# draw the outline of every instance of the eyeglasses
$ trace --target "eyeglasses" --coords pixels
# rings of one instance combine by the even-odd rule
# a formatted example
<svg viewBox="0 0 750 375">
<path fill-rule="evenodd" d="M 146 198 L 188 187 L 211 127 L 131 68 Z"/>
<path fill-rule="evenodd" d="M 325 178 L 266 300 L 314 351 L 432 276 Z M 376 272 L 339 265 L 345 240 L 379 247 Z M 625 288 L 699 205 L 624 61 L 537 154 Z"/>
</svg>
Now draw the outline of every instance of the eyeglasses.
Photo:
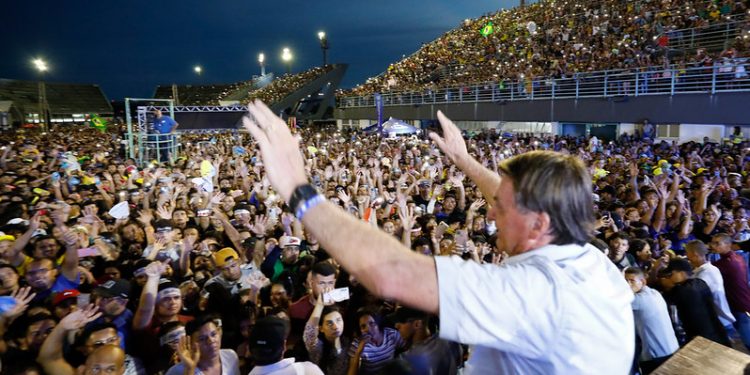
<svg viewBox="0 0 750 375">
<path fill-rule="evenodd" d="M 45 274 L 50 271 L 49 269 L 45 268 L 41 268 L 39 269 L 32 269 L 27 271 L 27 275 Z"/>
<path fill-rule="evenodd" d="M 91 346 L 98 347 L 113 344 L 120 338 L 117 336 L 111 336 L 111 337 L 101 340 L 95 341 Z"/>
</svg>

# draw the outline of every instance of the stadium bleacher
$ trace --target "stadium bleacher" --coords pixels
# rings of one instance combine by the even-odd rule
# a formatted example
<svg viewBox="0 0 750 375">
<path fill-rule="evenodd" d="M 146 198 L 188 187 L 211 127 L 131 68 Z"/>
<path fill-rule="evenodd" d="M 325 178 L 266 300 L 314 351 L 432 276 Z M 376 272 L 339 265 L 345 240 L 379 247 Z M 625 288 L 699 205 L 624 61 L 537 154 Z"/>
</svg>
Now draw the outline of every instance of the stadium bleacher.
<svg viewBox="0 0 750 375">
<path fill-rule="evenodd" d="M 565 78 L 578 73 L 611 69 L 635 69 L 667 63 L 688 64 L 695 62 L 696 50 L 708 48 L 709 56 L 735 58 L 747 55 L 750 39 L 747 4 L 743 1 L 718 3 L 702 0 L 698 1 L 629 2 L 603 1 L 580 2 L 566 1 L 543 1 L 520 8 L 501 11 L 464 22 L 432 42 L 425 44 L 413 54 L 387 67 L 387 71 L 340 95 L 368 95 L 375 92 L 428 90 L 440 86 L 540 77 Z"/>
<path fill-rule="evenodd" d="M 78 84 L 46 82 L 46 95 L 50 116 L 95 113 L 101 115 L 111 115 L 113 111 L 110 103 L 98 85 L 92 84 Z M 0 100 L 11 101 L 23 113 L 39 113 L 39 82 L 7 79 L 0 79 Z"/>
</svg>

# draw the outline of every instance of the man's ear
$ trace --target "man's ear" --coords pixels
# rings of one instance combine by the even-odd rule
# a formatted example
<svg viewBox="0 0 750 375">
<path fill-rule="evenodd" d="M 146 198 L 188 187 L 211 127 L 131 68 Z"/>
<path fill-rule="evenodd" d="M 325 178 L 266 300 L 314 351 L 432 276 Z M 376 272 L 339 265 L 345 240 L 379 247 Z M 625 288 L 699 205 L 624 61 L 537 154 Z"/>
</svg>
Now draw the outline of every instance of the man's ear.
<svg viewBox="0 0 750 375">
<path fill-rule="evenodd" d="M 536 248 L 541 243 L 545 243 L 547 237 L 552 235 L 551 230 L 551 220 L 549 214 L 542 212 L 540 213 L 533 213 L 531 218 L 529 218 L 530 222 L 529 238 L 529 242 L 535 245 L 531 248 Z"/>
</svg>

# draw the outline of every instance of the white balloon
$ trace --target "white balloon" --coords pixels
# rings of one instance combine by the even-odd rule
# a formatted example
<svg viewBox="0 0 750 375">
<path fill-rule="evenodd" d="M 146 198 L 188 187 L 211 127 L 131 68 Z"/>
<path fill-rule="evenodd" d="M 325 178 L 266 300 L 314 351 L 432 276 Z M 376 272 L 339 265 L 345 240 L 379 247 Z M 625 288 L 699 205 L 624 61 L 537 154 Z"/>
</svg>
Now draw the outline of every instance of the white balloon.
<svg viewBox="0 0 750 375">
<path fill-rule="evenodd" d="M 533 21 L 529 21 L 526 26 L 527 26 L 527 30 L 532 34 L 535 34 L 537 29 L 537 24 Z"/>
</svg>

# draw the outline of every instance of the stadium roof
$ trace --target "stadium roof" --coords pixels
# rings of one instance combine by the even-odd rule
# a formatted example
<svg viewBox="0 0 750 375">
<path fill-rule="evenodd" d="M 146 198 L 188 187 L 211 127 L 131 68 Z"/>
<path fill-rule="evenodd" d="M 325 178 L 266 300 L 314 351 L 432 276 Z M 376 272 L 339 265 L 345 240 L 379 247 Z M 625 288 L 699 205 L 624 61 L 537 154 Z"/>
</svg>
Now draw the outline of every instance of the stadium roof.
<svg viewBox="0 0 750 375">
<path fill-rule="evenodd" d="M 90 84 L 77 84 L 45 82 L 48 107 L 51 114 L 82 114 L 86 113 L 109 114 L 113 113 L 111 105 L 98 85 Z M 39 89 L 38 82 L 6 79 L 0 79 L 0 100 L 11 101 L 24 113 L 39 113 Z"/>
</svg>

